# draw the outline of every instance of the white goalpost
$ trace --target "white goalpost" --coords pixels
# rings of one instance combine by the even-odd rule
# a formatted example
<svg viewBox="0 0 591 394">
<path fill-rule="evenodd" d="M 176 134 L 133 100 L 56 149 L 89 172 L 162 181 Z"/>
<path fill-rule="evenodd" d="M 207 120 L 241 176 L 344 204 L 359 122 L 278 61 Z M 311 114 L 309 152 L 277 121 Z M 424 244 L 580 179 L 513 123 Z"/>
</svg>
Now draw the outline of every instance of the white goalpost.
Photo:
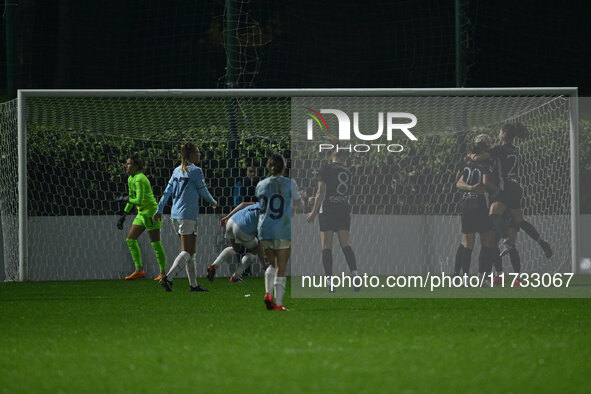
<svg viewBox="0 0 591 394">
<path fill-rule="evenodd" d="M 501 124 L 518 120 L 531 128 L 531 139 L 516 143 L 524 159 L 521 169 L 525 213 L 555 249 L 555 256 L 548 261 L 522 231 L 518 237 L 525 271 L 552 272 L 579 272 L 578 106 L 576 88 L 466 88 L 458 89 L 234 89 L 212 90 L 19 90 L 17 101 L 1 104 L 0 212 L 3 238 L 5 280 L 65 280 L 122 278 L 133 266 L 124 240 L 129 223 L 122 233 L 116 229 L 117 214 L 122 207 L 114 199 L 127 191 L 123 163 L 127 156 L 138 151 L 146 161 L 146 173 L 158 199 L 179 159 L 178 144 L 194 141 L 202 151 L 202 164 L 209 189 L 222 207 L 216 211 L 201 207 L 197 251 L 200 275 L 226 244 L 217 221 L 232 208 L 234 188 L 247 164 L 256 167 L 262 179 L 266 157 L 277 150 L 289 159 L 290 174 L 308 195 L 314 195 L 318 167 L 328 156 L 317 152 L 304 137 L 307 123 L 303 108 L 339 108 L 350 114 L 359 112 L 358 125 L 369 133 L 378 129 L 378 112 L 412 113 L 417 116 L 416 143 L 399 134 L 394 142 L 404 147 L 401 152 L 360 155 L 351 159 L 354 190 L 351 201 L 353 218 L 352 235 L 361 256 L 374 255 L 367 268 L 373 273 L 424 273 L 430 270 L 449 271 L 459 239 L 455 169 L 473 135 L 488 132 L 495 140 Z M 291 268 L 293 272 L 320 273 L 318 228 L 306 225 L 302 214 L 293 219 L 293 242 L 292 261 L 306 261 Z M 169 259 L 178 252 L 178 240 L 166 221 L 161 234 Z M 146 271 L 158 272 L 147 238 L 139 241 Z M 333 118 L 326 131 L 317 130 L 314 136 L 328 135 L 339 127 Z M 229 275 L 234 267 L 226 265 L 218 274 Z M 389 246 L 397 250 L 395 263 Z M 255 266 L 252 274 L 261 274 L 260 267 Z"/>
</svg>

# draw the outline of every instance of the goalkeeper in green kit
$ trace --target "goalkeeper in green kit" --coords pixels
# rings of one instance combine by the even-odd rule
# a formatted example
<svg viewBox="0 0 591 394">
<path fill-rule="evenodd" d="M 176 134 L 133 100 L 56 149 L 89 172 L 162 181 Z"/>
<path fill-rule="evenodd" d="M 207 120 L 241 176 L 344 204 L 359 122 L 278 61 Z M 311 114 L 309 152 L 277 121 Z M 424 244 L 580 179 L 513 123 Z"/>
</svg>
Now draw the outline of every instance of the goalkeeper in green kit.
<svg viewBox="0 0 591 394">
<path fill-rule="evenodd" d="M 142 233 L 147 229 L 152 248 L 154 249 L 160 270 L 160 275 L 154 279 L 159 281 L 165 273 L 166 269 L 166 255 L 160 237 L 160 230 L 162 226 L 162 221 L 154 222 L 152 218 L 156 212 L 158 205 L 152 191 L 150 183 L 148 179 L 141 171 L 143 167 L 143 161 L 137 153 L 128 157 L 125 164 L 125 170 L 128 175 L 129 173 L 128 184 L 129 195 L 118 199 L 127 203 L 121 216 L 117 223 L 117 228 L 122 230 L 127 214 L 129 214 L 134 206 L 136 205 L 138 213 L 132 224 L 126 239 L 131 255 L 135 265 L 135 271 L 124 279 L 129 280 L 138 279 L 146 277 L 143 268 L 140 249 L 137 240 Z"/>
</svg>

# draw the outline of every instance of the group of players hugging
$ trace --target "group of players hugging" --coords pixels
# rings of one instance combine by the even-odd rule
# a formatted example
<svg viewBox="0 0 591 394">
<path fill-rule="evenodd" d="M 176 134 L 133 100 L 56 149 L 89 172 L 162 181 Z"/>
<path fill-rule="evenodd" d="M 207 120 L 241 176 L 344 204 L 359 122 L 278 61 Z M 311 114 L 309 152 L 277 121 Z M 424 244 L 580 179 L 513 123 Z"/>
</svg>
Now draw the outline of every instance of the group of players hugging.
<svg viewBox="0 0 591 394">
<path fill-rule="evenodd" d="M 548 242 L 542 239 L 533 225 L 524 219 L 521 204 L 523 193 L 519 180 L 520 156 L 519 150 L 514 144 L 515 139 L 528 137 L 528 128 L 520 123 L 507 123 L 500 128 L 498 145 L 493 147 L 492 138 L 485 134 L 476 136 L 468 154 L 458 168 L 456 187 L 462 191 L 462 198 L 459 205 L 461 217 L 462 238 L 457 250 L 455 260 L 454 275 L 469 274 L 472 251 L 475 243 L 475 233 L 479 233 L 481 245 L 478 273 L 489 275 L 494 267 L 497 274 L 490 285 L 502 285 L 502 256 L 509 255 L 513 270 L 518 276 L 510 285 L 520 287 L 521 260 L 516 245 L 517 232 L 521 229 L 540 245 L 546 257 L 550 258 L 553 252 Z"/>
</svg>

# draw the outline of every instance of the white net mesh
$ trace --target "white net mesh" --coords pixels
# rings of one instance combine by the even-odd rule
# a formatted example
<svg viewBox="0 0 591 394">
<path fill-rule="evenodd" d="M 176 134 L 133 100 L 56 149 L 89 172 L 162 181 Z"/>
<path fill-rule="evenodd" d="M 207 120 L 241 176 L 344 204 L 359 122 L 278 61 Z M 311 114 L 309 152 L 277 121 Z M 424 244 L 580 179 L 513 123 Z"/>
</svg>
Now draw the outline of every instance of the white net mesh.
<svg viewBox="0 0 591 394">
<path fill-rule="evenodd" d="M 220 17 L 219 20 L 223 20 L 225 24 L 225 28 L 223 32 L 226 38 L 224 45 L 228 62 L 226 69 L 226 74 L 219 79 L 218 86 L 221 88 L 253 88 L 261 66 L 261 49 L 271 41 L 270 37 L 264 33 L 260 24 L 249 11 L 249 0 L 226 3 L 224 7 L 232 7 L 232 10 L 225 9 L 224 18 Z M 234 45 L 228 45 L 228 37 L 234 42 Z M 229 66 L 233 70 L 228 70 Z"/>
<path fill-rule="evenodd" d="M 247 165 L 257 167 L 259 179 L 263 177 L 266 157 L 276 151 L 291 159 L 291 173 L 308 196 L 314 194 L 319 166 L 329 158 L 315 153 L 298 133 L 306 131 L 302 108 L 339 108 L 348 113 L 360 112 L 359 126 L 366 135 L 377 130 L 377 111 L 397 110 L 416 114 L 419 123 L 412 129 L 419 141 L 410 141 L 398 131 L 392 142 L 404 145 L 404 152 L 355 155 L 349 163 L 353 177 L 351 237 L 361 271 L 376 274 L 451 272 L 460 234 L 455 177 L 456 166 L 472 136 L 485 131 L 495 138 L 501 123 L 515 119 L 530 127 L 531 139 L 517 143 L 523 159 L 521 168 L 525 216 L 551 244 L 556 254 L 547 261 L 538 246 L 521 231 L 518 246 L 525 271 L 548 272 L 570 272 L 570 205 L 569 100 L 561 97 L 435 97 L 293 98 L 285 97 L 243 97 L 230 99 L 221 97 L 150 97 L 148 93 L 131 97 L 26 97 L 27 128 L 28 212 L 28 257 L 24 272 L 26 280 L 49 280 L 122 278 L 134 268 L 124 239 L 132 220 L 128 220 L 122 233 L 115 228 L 120 205 L 112 200 L 126 192 L 126 178 L 122 165 L 128 155 L 137 152 L 145 159 L 146 174 L 158 199 L 179 160 L 178 143 L 195 142 L 202 150 L 202 164 L 209 189 L 221 206 L 215 213 L 209 207 L 201 207 L 197 252 L 200 275 L 226 245 L 217 220 L 234 206 L 235 185 L 244 177 Z M 16 101 L 2 105 L 0 145 L 3 157 L 0 167 L 0 209 L 4 247 L 4 269 L 7 280 L 18 280 L 18 222 Z M 292 274 L 322 274 L 318 225 L 304 224 L 304 215 L 295 215 L 293 233 Z M 161 234 L 170 265 L 179 250 L 178 239 L 166 220 Z M 157 274 L 158 267 L 147 236 L 141 236 L 140 245 L 147 275 Z M 339 249 L 335 247 L 335 269 L 347 270 Z M 229 275 L 235 268 L 237 262 L 222 266 L 219 275 Z M 327 116 L 329 130 L 337 130 L 335 119 Z M 260 266 L 254 265 L 253 274 L 260 274 Z"/>
<path fill-rule="evenodd" d="M 3 272 L 5 280 L 16 280 L 18 277 L 18 164 L 17 141 L 17 103 L 15 99 L 9 102 L 0 104 L 0 148 L 1 154 L 0 167 L 0 213 L 1 225 L 0 232 L 2 236 L 3 244 L 2 250 L 3 252 L 4 272 Z"/>
<path fill-rule="evenodd" d="M 157 200 L 161 196 L 173 170 L 180 163 L 179 144 L 194 141 L 202 151 L 201 163 L 209 189 L 221 207 L 215 212 L 203 203 L 199 221 L 198 260 L 201 274 L 226 244 L 218 220 L 233 207 L 234 184 L 245 175 L 247 165 L 254 165 L 262 176 L 265 157 L 278 150 L 289 156 L 289 101 L 285 98 L 249 98 L 230 100 L 222 98 L 46 98 L 32 97 L 27 99 L 28 241 L 28 257 L 24 277 L 29 280 L 51 280 L 120 278 L 134 268 L 124 240 L 132 220 L 127 220 L 123 232 L 117 230 L 115 224 L 122 205 L 113 200 L 127 192 L 127 179 L 122 166 L 128 155 L 137 152 L 145 159 L 145 171 Z M 169 221 L 165 221 L 161 235 L 170 265 L 179 251 L 179 242 Z M 13 178 L 16 185 L 16 151 L 7 151 L 15 165 L 1 164 L 11 171 L 12 178 L 3 176 L 1 193 L 10 193 L 10 205 L 16 213 L 17 189 L 4 182 Z M 157 275 L 158 267 L 147 236 L 142 235 L 139 241 L 146 273 Z M 18 264 L 17 255 L 12 252 L 5 261 L 7 276 L 15 280 Z M 17 237 L 16 221 L 2 222 L 8 229 L 3 233 Z M 15 141 L 3 144 L 16 149 L 16 126 L 5 135 Z M 232 273 L 235 266 L 223 266 L 220 275 Z M 236 139 L 228 138 L 229 130 Z M 257 265 L 253 270 L 255 274 L 260 271 Z M 11 239 L 5 237 L 5 245 Z"/>
<path fill-rule="evenodd" d="M 453 273 L 455 251 L 461 240 L 461 231 L 458 204 L 460 192 L 455 186 L 458 163 L 466 153 L 466 145 L 478 134 L 487 133 L 496 141 L 501 126 L 506 122 L 519 121 L 530 127 L 528 140 L 515 142 L 521 153 L 520 179 L 525 197 L 522 201 L 525 217 L 554 248 L 554 257 L 545 259 L 542 249 L 522 231 L 517 238 L 523 272 L 569 272 L 571 268 L 569 100 L 563 97 L 437 97 L 323 98 L 315 97 L 292 99 L 292 129 L 301 132 L 293 135 L 292 150 L 293 176 L 310 197 L 315 194 L 320 166 L 330 162 L 330 151 L 321 153 L 319 143 L 335 144 L 353 151 L 349 160 L 352 190 L 350 198 L 352 212 L 351 241 L 356 253 L 360 272 L 377 275 Z M 337 141 L 340 124 L 330 111 L 323 115 L 327 125 L 321 129 L 313 121 L 314 140 L 308 140 L 306 124 L 311 109 L 318 111 L 322 109 L 340 109 L 350 117 L 350 129 L 354 128 L 354 112 L 358 113 L 358 129 L 365 135 L 374 134 L 379 129 L 378 112 L 397 111 L 414 114 L 419 121 L 411 131 L 419 140 L 411 141 L 399 130 L 394 130 L 392 140 L 387 142 L 385 120 L 383 127 L 383 138 L 371 141 L 356 139 L 352 132 L 350 141 Z M 323 275 L 318 224 L 306 225 L 302 219 L 295 217 L 292 275 Z M 335 272 L 349 272 L 335 235 L 333 251 Z M 386 152 L 387 144 L 399 144 L 405 148 L 401 153 Z M 473 255 L 472 272 L 477 271 L 478 241 Z M 505 257 L 503 266 L 510 272 L 509 257 Z"/>
</svg>

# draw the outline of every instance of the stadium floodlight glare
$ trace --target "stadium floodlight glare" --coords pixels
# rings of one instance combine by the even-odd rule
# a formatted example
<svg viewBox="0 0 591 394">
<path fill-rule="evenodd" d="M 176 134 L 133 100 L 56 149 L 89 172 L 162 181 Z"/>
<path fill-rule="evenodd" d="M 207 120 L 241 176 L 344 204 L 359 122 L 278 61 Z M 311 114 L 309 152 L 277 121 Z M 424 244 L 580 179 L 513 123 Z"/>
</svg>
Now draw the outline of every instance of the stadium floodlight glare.
<svg viewBox="0 0 591 394">
<path fill-rule="evenodd" d="M 514 120 L 525 122 L 533 131 L 534 137 L 518 146 L 526 159 L 522 169 L 527 199 L 525 214 L 541 225 L 545 237 L 557 247 L 555 261 L 541 268 L 547 271 L 568 269 L 577 274 L 579 262 L 577 88 L 463 88 L 459 89 L 263 89 L 149 90 L 19 90 L 17 100 L 0 105 L 2 130 L 0 140 L 3 158 L 0 167 L 0 211 L 2 226 L 5 275 L 8 280 L 117 279 L 130 268 L 123 234 L 114 227 L 119 206 L 114 200 L 126 188 L 122 164 L 128 154 L 139 151 L 146 160 L 146 171 L 158 198 L 178 161 L 178 143 L 192 140 L 201 147 L 205 177 L 215 198 L 226 198 L 225 207 L 230 206 L 232 190 L 246 163 L 254 162 L 262 177 L 266 155 L 274 151 L 291 152 L 294 162 L 298 160 L 292 138 L 293 105 L 307 99 L 321 106 L 322 99 L 379 98 L 390 99 L 406 108 L 375 109 L 388 112 L 411 113 L 410 107 L 433 106 L 431 119 L 427 120 L 418 115 L 416 130 L 417 143 L 432 150 L 412 149 L 393 155 L 394 162 L 422 152 L 428 154 L 412 162 L 429 162 L 428 152 L 442 151 L 440 144 L 453 142 L 451 146 L 465 146 L 456 142 L 483 130 L 496 138 L 500 124 Z M 405 181 L 417 182 L 417 187 L 407 188 L 398 182 L 393 186 L 391 177 L 365 178 L 357 186 L 353 214 L 366 221 L 377 212 L 393 215 L 422 215 L 427 223 L 432 215 L 441 223 L 455 218 L 452 183 L 459 152 L 453 151 L 443 158 L 437 157 L 441 172 L 422 179 L 407 174 Z M 197 249 L 202 270 L 217 255 L 225 241 L 217 223 L 221 213 L 208 210 L 201 218 Z M 434 246 L 425 248 L 435 255 L 445 254 L 457 246 L 459 234 L 453 234 L 453 244 L 448 246 L 448 235 L 432 234 Z M 408 211 L 412 197 L 403 193 L 430 193 L 432 189 L 444 194 Z M 172 230 L 164 230 L 163 242 L 171 257 L 178 246 Z M 293 178 L 304 177 L 302 189 L 312 189 L 315 173 L 293 170 Z M 442 113 L 434 103 L 447 99 L 457 102 L 455 113 Z M 370 186 L 397 198 L 365 197 Z M 561 228 L 551 229 L 544 216 L 560 216 Z M 302 229 L 302 238 L 317 243 L 318 233 Z M 372 203 L 376 208 L 372 211 L 359 206 Z M 150 253 L 144 253 L 146 266 L 150 265 Z M 534 255 L 525 250 L 525 260 Z M 237 140 L 228 140 L 229 135 L 239 136 Z M 499 105 L 489 105 L 488 97 Z M 428 171 L 440 171 L 432 165 Z M 438 127 L 439 118 L 445 127 Z"/>
</svg>

